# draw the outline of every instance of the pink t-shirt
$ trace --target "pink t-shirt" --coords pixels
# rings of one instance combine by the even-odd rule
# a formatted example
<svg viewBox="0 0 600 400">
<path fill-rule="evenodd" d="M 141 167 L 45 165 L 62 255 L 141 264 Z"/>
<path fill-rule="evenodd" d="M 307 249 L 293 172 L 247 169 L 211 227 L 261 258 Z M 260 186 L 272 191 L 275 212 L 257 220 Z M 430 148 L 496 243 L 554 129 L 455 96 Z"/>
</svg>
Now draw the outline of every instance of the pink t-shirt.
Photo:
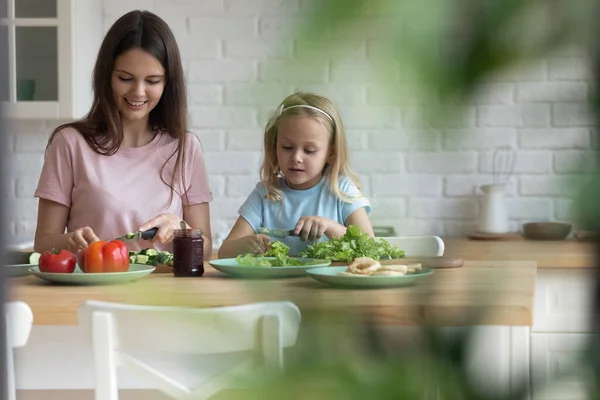
<svg viewBox="0 0 600 400">
<path fill-rule="evenodd" d="M 170 213 L 183 217 L 182 205 L 185 200 L 180 179 L 175 181 L 173 199 L 169 206 L 171 190 L 160 178 L 160 170 L 167 159 L 177 148 L 177 140 L 160 130 L 149 144 L 136 148 L 121 148 L 111 156 L 100 155 L 91 148 L 76 129 L 70 127 L 62 130 L 55 135 L 50 146 L 34 196 L 60 203 L 70 208 L 67 232 L 86 226 L 90 226 L 100 239 L 109 240 L 130 232 L 136 232 L 139 226 L 162 213 Z M 187 194 L 190 205 L 213 201 L 199 139 L 189 132 L 185 154 L 185 175 Z M 153 246 L 149 241 L 132 241 L 127 243 L 129 250 L 155 247 L 161 250 L 172 251 L 172 244 Z M 177 154 L 169 160 L 163 171 L 163 179 L 170 184 Z"/>
</svg>

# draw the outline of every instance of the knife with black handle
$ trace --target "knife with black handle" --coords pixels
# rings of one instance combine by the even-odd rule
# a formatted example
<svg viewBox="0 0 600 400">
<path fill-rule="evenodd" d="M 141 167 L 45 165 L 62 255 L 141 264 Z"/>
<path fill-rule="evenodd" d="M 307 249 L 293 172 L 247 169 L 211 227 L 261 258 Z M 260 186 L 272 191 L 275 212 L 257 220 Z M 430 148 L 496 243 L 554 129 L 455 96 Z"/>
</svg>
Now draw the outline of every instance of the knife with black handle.
<svg viewBox="0 0 600 400">
<path fill-rule="evenodd" d="M 116 240 L 127 241 L 140 240 L 151 240 L 156 234 L 158 230 L 158 227 L 154 227 L 145 231 L 140 231 L 133 233 L 127 233 L 127 234 L 120 237 L 116 238 Z"/>
</svg>

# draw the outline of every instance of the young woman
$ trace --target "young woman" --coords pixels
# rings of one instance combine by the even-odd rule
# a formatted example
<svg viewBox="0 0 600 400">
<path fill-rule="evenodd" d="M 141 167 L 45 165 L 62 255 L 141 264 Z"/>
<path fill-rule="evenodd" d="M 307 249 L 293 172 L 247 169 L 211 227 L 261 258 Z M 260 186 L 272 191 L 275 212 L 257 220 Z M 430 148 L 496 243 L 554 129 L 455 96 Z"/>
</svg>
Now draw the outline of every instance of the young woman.
<svg viewBox="0 0 600 400">
<path fill-rule="evenodd" d="M 94 241 L 111 239 L 128 233 L 157 227 L 158 231 L 151 242 L 142 241 L 127 243 L 130 250 L 151 247 L 169 251 L 174 229 L 179 229 L 182 219 L 189 227 L 202 229 L 204 238 L 204 253 L 208 259 L 212 249 L 209 203 L 212 199 L 200 143 L 196 136 L 187 131 L 187 117 L 186 92 L 179 50 L 172 32 L 162 19 L 147 11 L 132 11 L 119 18 L 109 30 L 101 45 L 93 73 L 94 100 L 91 109 L 84 119 L 59 126 L 51 135 L 47 148 L 46 157 L 35 196 L 40 199 L 34 249 L 39 252 L 54 248 L 65 248 L 75 253 Z"/>
</svg>

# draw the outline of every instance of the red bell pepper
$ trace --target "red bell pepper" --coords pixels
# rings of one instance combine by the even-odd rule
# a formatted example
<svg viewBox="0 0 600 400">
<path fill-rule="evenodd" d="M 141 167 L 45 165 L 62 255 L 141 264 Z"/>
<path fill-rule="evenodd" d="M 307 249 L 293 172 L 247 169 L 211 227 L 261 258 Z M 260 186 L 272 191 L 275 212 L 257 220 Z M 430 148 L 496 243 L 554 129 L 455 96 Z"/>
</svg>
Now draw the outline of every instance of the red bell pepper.
<svg viewBox="0 0 600 400">
<path fill-rule="evenodd" d="M 78 256 L 78 262 L 81 269 L 86 273 L 119 272 L 128 272 L 130 263 L 128 250 L 124 242 L 117 240 L 111 241 L 100 241 L 94 242 L 80 252 Z"/>
<path fill-rule="evenodd" d="M 75 270 L 76 262 L 74 255 L 69 250 L 58 250 L 54 249 L 41 253 L 38 263 L 40 272 L 61 273 L 71 273 Z"/>
</svg>

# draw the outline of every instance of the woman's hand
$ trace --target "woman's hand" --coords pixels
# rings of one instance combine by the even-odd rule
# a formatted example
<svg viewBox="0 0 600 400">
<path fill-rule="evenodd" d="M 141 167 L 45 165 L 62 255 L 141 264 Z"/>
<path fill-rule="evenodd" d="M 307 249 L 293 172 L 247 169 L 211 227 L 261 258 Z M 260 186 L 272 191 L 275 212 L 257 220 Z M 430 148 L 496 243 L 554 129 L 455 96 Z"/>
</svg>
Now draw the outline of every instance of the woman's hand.
<svg viewBox="0 0 600 400">
<path fill-rule="evenodd" d="M 270 247 L 271 241 L 268 235 L 261 234 L 253 234 L 241 238 L 237 240 L 237 254 L 245 254 L 249 253 L 256 254 L 260 254 L 266 252 Z"/>
<path fill-rule="evenodd" d="M 82 227 L 84 228 L 79 228 L 67 234 L 67 249 L 73 253 L 76 254 L 81 250 L 85 248 L 90 244 L 96 241 L 100 240 L 93 231 L 90 227 Z"/>
<path fill-rule="evenodd" d="M 171 242 L 174 236 L 174 230 L 181 229 L 181 222 L 183 219 L 175 214 L 163 213 L 140 226 L 139 231 L 142 232 L 152 228 L 157 227 L 158 229 L 154 237 L 150 241 L 153 243 L 159 243 L 163 244 Z M 190 227 L 186 222 L 186 226 L 189 230 Z"/>
<path fill-rule="evenodd" d="M 309 240 L 311 241 L 320 239 L 324 234 L 330 237 L 332 228 L 340 227 L 343 229 L 344 227 L 332 220 L 324 217 L 316 216 L 302 216 L 299 220 L 293 230 L 295 234 L 299 236 L 304 241 Z"/>
</svg>

